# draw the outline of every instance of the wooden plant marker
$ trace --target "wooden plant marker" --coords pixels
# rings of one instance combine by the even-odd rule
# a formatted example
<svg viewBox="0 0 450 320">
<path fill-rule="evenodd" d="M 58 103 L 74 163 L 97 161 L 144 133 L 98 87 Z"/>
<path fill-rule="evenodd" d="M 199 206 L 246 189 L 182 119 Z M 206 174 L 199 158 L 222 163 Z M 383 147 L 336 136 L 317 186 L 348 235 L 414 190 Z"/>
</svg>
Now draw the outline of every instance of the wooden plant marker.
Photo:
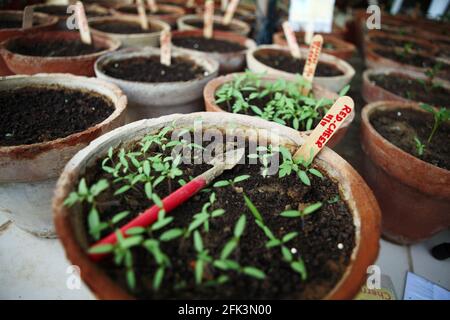
<svg viewBox="0 0 450 320">
<path fill-rule="evenodd" d="M 225 25 L 229 25 L 231 22 L 235 12 L 239 3 L 239 0 L 231 0 L 226 9 L 225 15 L 223 20 L 223 24 Z"/>
<path fill-rule="evenodd" d="M 209 39 L 212 38 L 213 34 L 213 26 L 214 6 L 214 0 L 208 0 L 205 2 L 204 21 L 204 27 L 203 31 L 204 37 Z"/>
<path fill-rule="evenodd" d="M 228 6 L 229 2 L 228 0 L 221 0 L 221 9 L 224 13 L 225 12 Z"/>
<path fill-rule="evenodd" d="M 189 8 L 193 8 L 195 5 L 195 0 L 188 0 L 186 6 Z"/>
<path fill-rule="evenodd" d="M 161 32 L 160 39 L 161 48 L 160 53 L 160 60 L 161 64 L 168 66 L 172 65 L 171 64 L 171 32 L 167 30 L 165 30 Z"/>
<path fill-rule="evenodd" d="M 282 25 L 285 36 L 291 53 L 294 58 L 300 59 L 301 57 L 300 47 L 299 47 L 295 34 L 288 21 L 285 21 Z"/>
<path fill-rule="evenodd" d="M 314 26 L 312 22 L 310 21 L 307 26 L 305 32 L 304 36 L 304 40 L 305 44 L 309 45 L 311 44 L 314 33 Z"/>
<path fill-rule="evenodd" d="M 148 22 L 146 14 L 146 9 L 144 5 L 143 0 L 137 0 L 137 8 L 140 21 L 141 27 L 143 30 L 148 30 L 149 26 L 148 27 Z"/>
<path fill-rule="evenodd" d="M 80 34 L 81 40 L 84 43 L 90 45 L 92 44 L 92 40 L 88 23 L 83 3 L 81 1 L 77 1 L 76 4 L 76 19 L 78 26 Z"/>
<path fill-rule="evenodd" d="M 323 44 L 323 37 L 320 35 L 315 35 L 312 40 L 309 50 L 307 60 L 306 60 L 303 72 L 303 77 L 307 82 L 311 84 L 310 86 L 306 86 L 302 88 L 302 94 L 306 96 L 309 92 L 312 86 L 314 76 L 319 59 Z"/>
<path fill-rule="evenodd" d="M 306 139 L 304 143 L 297 151 L 294 155 L 294 159 L 298 160 L 302 159 L 308 162 L 312 162 L 316 155 L 320 152 L 342 125 L 347 117 L 354 111 L 354 101 L 348 96 L 342 96 L 336 101 L 313 131 Z"/>
<path fill-rule="evenodd" d="M 33 24 L 33 19 L 34 7 L 32 6 L 26 6 L 24 9 L 23 13 L 22 24 L 22 28 L 24 29 L 31 28 Z"/>
<path fill-rule="evenodd" d="M 158 7 L 155 0 L 147 0 L 147 4 L 149 7 L 152 13 L 156 13 L 158 11 Z"/>
</svg>

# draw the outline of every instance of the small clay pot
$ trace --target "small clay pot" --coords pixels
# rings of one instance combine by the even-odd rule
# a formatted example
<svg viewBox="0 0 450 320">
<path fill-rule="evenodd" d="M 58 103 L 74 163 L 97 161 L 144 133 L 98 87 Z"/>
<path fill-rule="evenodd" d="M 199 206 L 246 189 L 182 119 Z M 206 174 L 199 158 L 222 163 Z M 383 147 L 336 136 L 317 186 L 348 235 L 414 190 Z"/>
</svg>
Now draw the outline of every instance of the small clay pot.
<svg viewBox="0 0 450 320">
<path fill-rule="evenodd" d="M 203 17 L 198 15 L 187 15 L 182 17 L 177 20 L 177 25 L 179 30 L 194 30 L 198 28 L 190 24 L 196 22 L 203 22 Z M 240 20 L 232 19 L 229 26 L 233 32 L 246 37 L 249 35 L 251 29 L 248 24 Z M 214 16 L 213 19 L 214 23 L 222 23 L 224 17 Z"/>
<path fill-rule="evenodd" d="M 345 61 L 334 56 L 329 55 L 325 53 L 321 53 L 319 60 L 319 64 L 321 62 L 329 64 L 340 70 L 343 74 L 338 76 L 330 77 L 314 77 L 314 82 L 323 87 L 334 92 L 337 92 L 350 82 L 355 74 L 355 71 L 353 67 Z M 288 48 L 275 45 L 262 45 L 248 51 L 246 59 L 248 69 L 256 73 L 261 73 L 265 72 L 269 75 L 275 75 L 290 80 L 295 80 L 298 73 L 303 73 L 300 69 L 297 74 L 295 73 L 291 73 L 275 69 L 264 64 L 254 57 L 256 52 L 261 53 L 277 55 L 277 51 L 290 52 Z M 309 49 L 301 48 L 300 49 L 302 57 L 307 57 Z"/>
<path fill-rule="evenodd" d="M 155 119 L 147 119 L 132 123 L 118 129 L 96 140 L 74 157 L 66 167 L 58 182 L 53 201 L 53 207 L 54 219 L 58 234 L 64 247 L 67 256 L 71 263 L 80 267 L 82 279 L 90 289 L 94 295 L 100 299 L 132 299 L 133 297 L 128 293 L 94 262 L 87 255 L 88 241 L 85 235 L 85 222 L 81 215 L 81 211 L 76 208 L 68 208 L 62 204 L 83 174 L 98 160 L 106 156 L 109 148 L 135 141 L 149 132 L 153 132 L 167 126 L 174 125 L 178 128 L 191 128 L 194 122 L 201 120 L 204 127 L 212 127 L 223 132 L 241 132 L 250 131 L 255 132 L 257 136 L 267 137 L 267 132 L 276 135 L 280 144 L 289 147 L 296 148 L 304 142 L 301 134 L 297 131 L 278 124 L 253 117 L 241 115 L 225 113 L 219 117 L 213 113 L 195 113 L 187 115 L 171 115 Z M 329 148 L 324 148 L 313 162 L 338 184 L 341 196 L 346 202 L 353 216 L 355 228 L 355 246 L 351 256 L 348 268 L 335 287 L 326 294 L 325 299 L 353 299 L 367 279 L 367 268 L 375 262 L 379 249 L 380 210 L 372 193 L 358 173 L 343 159 Z"/>
<path fill-rule="evenodd" d="M 383 235 L 390 240 L 403 244 L 415 243 L 426 239 L 450 226 L 450 171 L 434 166 L 415 157 L 397 147 L 381 136 L 373 127 L 370 122 L 371 115 L 378 110 L 386 110 L 394 108 L 405 109 L 412 109 L 424 112 L 417 104 L 395 101 L 380 101 L 366 105 L 362 111 L 361 135 L 362 147 L 365 155 L 364 168 L 364 175 L 365 179 L 373 191 L 380 205 L 382 213 L 382 223 Z"/>
<path fill-rule="evenodd" d="M 9 69 L 17 74 L 26 74 L 30 75 L 40 73 L 70 73 L 75 75 L 94 76 L 94 71 L 93 67 L 97 58 L 106 53 L 117 50 L 120 46 L 120 42 L 105 36 L 96 35 L 92 35 L 93 43 L 98 46 L 104 48 L 104 50 L 91 54 L 77 56 L 61 57 L 28 56 L 15 53 L 9 50 L 10 44 L 16 40 L 23 41 L 25 40 L 35 42 L 37 46 L 41 42 L 56 40 L 74 40 L 80 37 L 79 32 L 61 31 L 55 32 L 42 32 L 31 34 L 25 34 L 8 40 L 0 44 L 0 53 Z"/>
<path fill-rule="evenodd" d="M 213 39 L 224 40 L 237 43 L 247 48 L 237 52 L 220 53 L 218 52 L 206 52 L 174 46 L 174 47 L 187 54 L 195 53 L 198 54 L 203 54 L 218 61 L 220 66 L 219 69 L 220 74 L 225 74 L 233 72 L 242 71 L 245 67 L 246 52 L 250 49 L 256 47 L 256 43 L 251 39 L 233 33 L 227 32 L 215 31 L 213 34 Z M 174 31 L 172 34 L 172 39 L 187 37 L 203 37 L 203 30 L 186 30 L 184 31 Z"/>
<path fill-rule="evenodd" d="M 0 90 L 11 90 L 19 87 L 36 86 L 52 86 L 56 85 L 66 88 L 89 91 L 103 96 L 111 100 L 115 109 L 113 113 L 103 121 L 85 130 L 56 140 L 28 145 L 11 146 L 5 147 L 0 146 L 0 176 L 0 211 L 4 211 L 10 214 L 12 220 L 21 228 L 38 236 L 49 238 L 55 237 L 53 223 L 51 217 L 51 199 L 57 178 L 68 160 L 77 152 L 89 144 L 92 140 L 109 131 L 124 124 L 125 120 L 125 110 L 127 103 L 126 97 L 117 86 L 98 79 L 75 76 L 67 74 L 41 74 L 33 76 L 18 75 L 3 78 L 0 82 Z"/>
<path fill-rule="evenodd" d="M 172 50 L 172 57 L 178 57 L 183 56 L 192 60 L 208 72 L 203 78 L 182 82 L 149 83 L 141 82 L 137 82 L 114 78 L 104 73 L 103 66 L 112 61 L 116 61 L 136 57 L 160 56 L 160 49 L 148 47 L 145 48 L 129 48 L 105 55 L 98 60 L 95 65 L 95 72 L 97 77 L 115 84 L 121 88 L 127 96 L 129 101 L 128 116 L 128 122 L 170 114 L 177 113 L 188 113 L 198 111 L 203 109 L 202 93 L 204 87 L 208 81 L 217 76 L 219 67 L 218 62 L 203 55 L 189 54 L 176 50 Z"/>
<path fill-rule="evenodd" d="M 156 29 L 159 31 L 153 31 L 146 33 L 126 34 L 112 33 L 106 32 L 96 29 L 96 25 L 105 22 L 129 22 L 138 24 L 140 27 L 140 21 L 138 17 L 128 16 L 115 16 L 111 17 L 106 17 L 92 18 L 88 20 L 92 33 L 97 35 L 104 36 L 120 41 L 123 47 L 143 47 L 145 46 L 158 47 L 161 33 L 163 31 L 170 31 L 170 25 L 161 20 L 155 19 L 149 19 L 149 28 Z"/>
<path fill-rule="evenodd" d="M 30 28 L 25 30 L 21 28 L 14 28 L 0 29 L 0 43 L 10 38 L 20 35 L 26 31 L 28 34 L 41 31 L 50 30 L 54 28 L 58 22 L 58 18 L 50 16 L 45 14 L 37 13 L 33 13 L 34 25 Z M 23 11 L 6 10 L 2 10 L 0 13 L 0 21 L 22 21 Z M 0 76 L 5 76 L 14 74 L 6 65 L 2 58 L 0 56 Z"/>
<path fill-rule="evenodd" d="M 158 5 L 158 9 L 167 13 L 162 14 L 149 14 L 147 15 L 149 19 L 156 19 L 161 20 L 167 23 L 172 27 L 175 27 L 178 19 L 186 14 L 186 13 L 182 7 L 170 5 Z M 113 9 L 113 14 L 120 16 L 125 16 L 138 17 L 138 15 L 124 12 L 120 11 L 121 9 L 130 8 L 136 8 L 136 5 L 129 5 L 125 6 L 118 6 Z"/>
<path fill-rule="evenodd" d="M 323 48 L 322 52 L 332 55 L 341 59 L 348 60 L 353 56 L 356 51 L 356 47 L 352 44 L 334 36 L 328 35 L 323 35 L 324 40 L 324 44 L 330 44 L 334 46 L 334 48 Z M 288 45 L 285 37 L 284 32 L 278 32 L 274 34 L 273 39 L 274 44 L 286 47 Z M 300 47 L 309 48 L 309 46 L 305 44 L 300 44 Z M 296 37 L 300 37 L 300 33 L 296 33 Z"/>
<path fill-rule="evenodd" d="M 234 81 L 236 75 L 242 75 L 242 73 L 235 73 L 219 77 L 214 79 L 207 84 L 204 90 L 203 94 L 205 105 L 206 111 L 213 112 L 228 112 L 219 107 L 215 102 L 215 94 L 218 89 L 223 85 L 230 82 Z M 355 116 L 355 112 L 352 112 L 349 117 L 345 120 L 343 124 L 327 144 L 327 146 L 331 148 L 338 144 L 340 140 L 344 137 Z M 316 98 L 323 98 L 332 100 L 336 100 L 339 96 L 337 94 L 326 89 L 316 84 L 313 84 L 313 93 Z M 261 78 L 266 82 L 276 82 L 279 78 L 274 75 L 268 75 Z M 313 131 L 304 131 L 304 134 L 308 135 Z"/>
</svg>

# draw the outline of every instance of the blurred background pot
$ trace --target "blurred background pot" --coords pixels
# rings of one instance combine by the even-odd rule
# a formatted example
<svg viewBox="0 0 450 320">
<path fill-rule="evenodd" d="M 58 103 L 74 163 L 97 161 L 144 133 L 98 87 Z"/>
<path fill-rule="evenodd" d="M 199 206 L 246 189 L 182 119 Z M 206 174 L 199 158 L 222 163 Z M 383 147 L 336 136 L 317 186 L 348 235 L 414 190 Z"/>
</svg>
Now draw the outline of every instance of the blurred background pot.
<svg viewBox="0 0 450 320">
<path fill-rule="evenodd" d="M 190 30 L 201 29 L 192 24 L 195 23 L 203 23 L 203 17 L 198 15 L 187 15 L 182 17 L 177 20 L 177 25 L 179 30 Z M 230 31 L 246 37 L 249 35 L 251 29 L 249 25 L 245 22 L 234 19 L 232 19 L 229 25 Z M 223 17 L 215 16 L 213 18 L 214 24 L 222 24 Z M 219 31 L 225 31 L 223 30 L 216 30 Z"/>
<path fill-rule="evenodd" d="M 148 19 L 158 19 L 163 21 L 167 23 L 173 27 L 176 26 L 177 19 L 185 15 L 185 11 L 182 7 L 170 5 L 158 5 L 158 12 L 152 14 L 148 7 L 146 8 L 147 12 Z M 134 5 L 128 5 L 124 6 L 118 6 L 113 9 L 113 11 L 116 15 L 138 17 L 137 7 Z"/>
</svg>

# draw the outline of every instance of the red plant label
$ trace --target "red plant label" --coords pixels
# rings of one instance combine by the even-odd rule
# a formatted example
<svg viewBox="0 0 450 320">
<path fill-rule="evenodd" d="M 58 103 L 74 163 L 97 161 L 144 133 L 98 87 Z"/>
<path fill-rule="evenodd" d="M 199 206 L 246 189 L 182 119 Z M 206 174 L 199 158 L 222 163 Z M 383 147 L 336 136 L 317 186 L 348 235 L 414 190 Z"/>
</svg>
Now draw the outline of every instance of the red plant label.
<svg viewBox="0 0 450 320">
<path fill-rule="evenodd" d="M 306 60 L 303 72 L 303 78 L 308 82 L 312 84 L 314 76 L 319 59 L 322 48 L 323 42 L 323 37 L 320 35 L 315 35 L 312 40 L 309 50 L 307 60 Z M 310 88 L 304 88 L 301 94 L 308 95 Z"/>
<path fill-rule="evenodd" d="M 283 29 L 288 45 L 288 46 L 293 57 L 300 59 L 301 55 L 300 50 L 295 34 L 288 21 L 285 21 L 282 25 Z"/>
<path fill-rule="evenodd" d="M 204 23 L 204 28 L 203 32 L 205 38 L 211 38 L 213 35 L 213 25 L 214 5 L 214 1 L 212 0 L 208 0 L 205 2 Z"/>
<path fill-rule="evenodd" d="M 76 6 L 76 18 L 82 42 L 86 43 L 87 44 L 92 44 L 92 40 L 86 15 L 83 3 L 81 1 L 77 1 Z"/>
</svg>

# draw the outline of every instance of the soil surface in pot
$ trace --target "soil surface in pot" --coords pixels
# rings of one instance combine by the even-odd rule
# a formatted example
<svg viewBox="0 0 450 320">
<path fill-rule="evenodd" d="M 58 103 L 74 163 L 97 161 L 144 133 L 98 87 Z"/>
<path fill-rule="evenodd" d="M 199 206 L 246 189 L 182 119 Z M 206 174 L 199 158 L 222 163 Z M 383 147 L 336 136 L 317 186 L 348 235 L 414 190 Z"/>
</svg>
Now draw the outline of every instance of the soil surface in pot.
<svg viewBox="0 0 450 320">
<path fill-rule="evenodd" d="M 20 20 L 2 20 L 4 21 L 0 21 L 0 29 L 9 29 L 18 28 L 22 28 L 22 21 Z"/>
<path fill-rule="evenodd" d="M 434 135 L 430 143 L 428 143 L 428 139 L 432 131 L 434 120 L 431 114 L 415 110 L 396 109 L 392 110 L 375 111 L 370 117 L 370 122 L 377 132 L 381 134 L 384 138 L 404 151 L 422 160 L 439 167 L 450 170 L 450 146 L 449 142 L 450 132 L 450 122 L 443 123 Z M 419 154 L 417 143 L 414 138 L 418 138 L 425 147 L 422 155 Z"/>
<path fill-rule="evenodd" d="M 213 28 L 215 30 L 232 32 L 235 31 L 235 27 L 234 29 L 231 25 L 225 25 L 221 23 L 215 22 L 214 21 Z M 194 27 L 199 29 L 203 29 L 204 28 L 204 24 L 203 21 L 190 21 L 185 23 L 187 24 Z"/>
<path fill-rule="evenodd" d="M 283 51 L 275 51 L 272 53 L 268 54 L 264 52 L 260 52 L 256 51 L 254 55 L 257 60 L 266 65 L 275 69 L 291 73 L 302 73 L 305 63 L 305 59 L 297 59 L 293 57 L 288 53 Z M 343 75 L 342 71 L 330 64 L 322 62 L 319 62 L 317 66 L 315 76 L 320 77 L 334 77 Z"/>
<path fill-rule="evenodd" d="M 184 81 L 188 81 L 201 78 L 205 76 L 206 70 L 189 59 L 181 57 L 172 57 L 172 62 L 170 66 L 167 66 L 160 63 L 160 56 L 153 56 L 149 57 L 136 57 L 115 61 L 110 61 L 102 67 L 103 71 L 110 77 L 131 81 L 154 83 Z"/>
<path fill-rule="evenodd" d="M 420 50 L 425 51 L 429 50 L 429 47 L 420 44 L 416 42 L 404 40 L 395 39 L 387 37 L 377 36 L 373 36 L 370 41 L 377 44 L 388 47 L 396 47 L 407 48 L 411 50 L 416 50 L 416 51 Z"/>
<path fill-rule="evenodd" d="M 323 298 L 340 280 L 348 266 L 355 243 L 355 230 L 351 213 L 341 197 L 338 185 L 325 175 L 321 178 L 308 173 L 312 186 L 303 185 L 295 173 L 284 177 L 270 176 L 264 178 L 261 174 L 261 165 L 246 163 L 224 172 L 216 181 L 232 179 L 244 175 L 249 175 L 249 179 L 224 187 L 211 187 L 201 192 L 177 209 L 166 215 L 174 218 L 170 225 L 153 232 L 150 236 L 157 240 L 164 231 L 175 228 L 186 228 L 209 201 L 208 213 L 223 208 L 224 214 L 209 219 L 207 232 L 202 224 L 198 229 L 205 248 L 212 259 L 219 259 L 222 249 L 233 237 L 235 226 L 241 214 L 246 216 L 245 228 L 235 250 L 230 254 L 228 259 L 237 262 L 242 266 L 251 266 L 262 270 L 266 275 L 263 280 L 234 271 L 222 271 L 211 263 L 205 263 L 201 285 L 196 285 L 194 273 L 197 258 L 192 234 L 172 240 L 160 242 L 160 249 L 169 257 L 171 266 L 165 270 L 161 287 L 156 293 L 152 288 L 152 282 L 157 266 L 153 257 L 143 246 L 134 247 L 131 252 L 137 288 L 129 291 L 139 298 L 214 299 L 226 298 L 249 299 L 280 299 L 287 298 L 314 299 Z M 101 232 L 102 237 L 129 221 L 152 204 L 148 199 L 140 184 L 120 196 L 114 196 L 115 189 L 122 188 L 120 183 L 107 188 L 96 200 L 102 221 L 108 221 L 119 212 L 130 211 L 129 215 L 113 228 L 109 227 Z M 308 274 L 305 280 L 284 261 L 280 247 L 267 248 L 268 237 L 256 223 L 254 217 L 244 202 L 244 194 L 251 200 L 262 216 L 264 223 L 276 238 L 281 238 L 291 232 L 298 232 L 297 236 L 286 243 L 286 248 L 290 250 L 294 259 L 303 259 Z M 178 188 L 180 179 L 187 181 L 209 169 L 210 165 L 202 164 L 194 165 L 181 163 L 179 167 L 183 174 L 170 182 L 164 179 L 154 190 L 161 198 L 170 193 L 170 188 Z M 126 268 L 116 265 L 111 256 L 99 263 L 109 276 L 127 289 Z M 100 160 L 87 171 L 86 181 L 89 186 L 104 178 L 112 186 L 114 177 L 102 169 L 102 165 L 111 165 L 109 161 Z M 289 218 L 280 216 L 281 212 L 319 202 L 323 203 L 320 209 L 302 218 Z M 163 156 L 171 156 L 170 148 L 166 150 L 151 148 L 148 154 L 142 154 L 138 162 L 161 151 Z M 81 206 L 86 228 L 89 230 L 88 216 L 89 204 Z M 112 163 L 119 163 L 121 151 L 117 150 L 111 156 Z M 124 153 L 141 151 L 140 144 L 128 148 Z M 222 284 L 212 283 L 225 274 L 229 280 Z M 215 200 L 211 201 L 211 193 L 215 193 Z M 96 241 L 88 235 L 90 244 Z"/>
<path fill-rule="evenodd" d="M 80 39 L 66 40 L 56 40 L 52 41 L 48 40 L 44 41 L 31 41 L 28 39 L 23 39 L 19 38 L 9 43 L 7 49 L 12 52 L 17 54 L 29 56 L 50 57 L 63 57 L 78 56 L 92 54 L 105 50 L 106 48 L 94 45 L 90 45 L 83 43 Z"/>
<path fill-rule="evenodd" d="M 50 141 L 83 131 L 96 124 L 101 122 L 111 115 L 114 110 L 113 103 L 105 97 L 90 92 L 65 88 L 57 86 L 32 86 L 13 90 L 0 91 L 0 103 L 2 112 L 0 114 L 0 146 L 6 146 L 25 145 Z"/>
<path fill-rule="evenodd" d="M 183 37 L 181 38 L 173 38 L 172 42 L 175 46 L 206 52 L 217 52 L 222 53 L 237 52 L 242 51 L 247 48 L 237 43 L 224 40 L 216 39 L 209 39 L 202 37 Z"/>
<path fill-rule="evenodd" d="M 44 6 L 35 8 L 35 12 L 38 12 L 47 14 L 62 17 L 71 15 L 67 12 L 67 10 L 68 6 L 62 5 L 48 5 Z"/>
<path fill-rule="evenodd" d="M 450 91 L 442 86 L 440 86 L 438 82 L 433 83 L 429 81 L 415 79 L 399 74 L 392 73 L 384 75 L 380 74 L 370 76 L 369 80 L 373 82 L 378 86 L 386 90 L 409 100 L 418 101 L 433 105 L 439 107 L 449 107 L 450 105 L 448 98 L 450 95 Z"/>
<path fill-rule="evenodd" d="M 128 14 L 138 15 L 138 11 L 136 7 L 121 7 L 123 8 L 119 8 L 118 11 Z M 174 12 L 170 11 L 159 10 L 155 12 L 153 12 L 148 8 L 146 8 L 146 14 L 149 15 L 161 15 L 174 14 Z"/>
<path fill-rule="evenodd" d="M 142 34 L 160 31 L 162 28 L 154 27 L 151 24 L 147 30 L 142 29 L 141 25 L 139 23 L 119 21 L 104 21 L 100 22 L 90 22 L 91 27 L 97 30 L 108 33 L 119 34 Z"/>
</svg>

